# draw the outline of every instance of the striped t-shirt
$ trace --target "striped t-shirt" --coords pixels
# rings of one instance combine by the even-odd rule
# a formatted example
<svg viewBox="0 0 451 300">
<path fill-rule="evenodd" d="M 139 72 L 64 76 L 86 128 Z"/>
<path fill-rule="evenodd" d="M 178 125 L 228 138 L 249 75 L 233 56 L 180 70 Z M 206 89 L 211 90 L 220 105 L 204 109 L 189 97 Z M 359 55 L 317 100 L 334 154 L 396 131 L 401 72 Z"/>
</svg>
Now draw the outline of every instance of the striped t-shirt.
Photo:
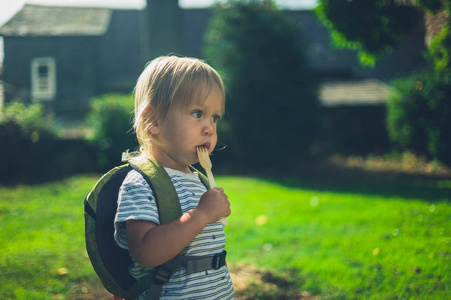
<svg viewBox="0 0 451 300">
<path fill-rule="evenodd" d="M 227 268 L 224 266 L 217 270 L 211 270 L 189 274 L 186 274 L 186 268 L 182 267 L 175 273 L 163 287 L 160 299 L 234 299 L 234 292 L 232 282 Z M 126 177 L 119 191 L 118 206 L 115 221 L 115 239 L 120 247 L 129 250 L 126 234 L 125 224 L 126 220 L 145 220 L 153 222 L 159 225 L 159 218 L 154 194 L 145 180 L 137 171 L 132 170 Z M 183 213 L 196 208 L 202 195 L 207 190 L 199 178 L 197 173 L 184 173 L 176 170 L 165 168 L 177 192 Z M 223 251 L 225 246 L 225 237 L 222 224 L 218 221 L 214 224 L 208 224 L 191 242 L 184 250 L 185 255 L 193 256 L 214 255 Z M 132 276 L 137 279 L 143 277 L 153 269 L 143 268 L 131 258 L 134 262 L 129 271 Z M 147 291 L 140 296 L 138 300 L 147 299 Z"/>
</svg>

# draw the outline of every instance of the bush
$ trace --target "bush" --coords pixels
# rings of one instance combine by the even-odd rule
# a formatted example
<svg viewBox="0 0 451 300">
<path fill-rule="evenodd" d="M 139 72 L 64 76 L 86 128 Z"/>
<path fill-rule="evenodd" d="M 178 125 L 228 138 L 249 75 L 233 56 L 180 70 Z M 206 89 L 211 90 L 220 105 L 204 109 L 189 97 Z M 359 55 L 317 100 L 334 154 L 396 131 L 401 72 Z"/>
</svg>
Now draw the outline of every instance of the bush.
<svg viewBox="0 0 451 300">
<path fill-rule="evenodd" d="M 294 23 L 282 12 L 276 9 L 270 2 L 245 4 L 234 1 L 225 7 L 217 7 L 216 14 L 206 33 L 205 57 L 224 77 L 227 91 L 226 124 L 221 124 L 219 128 L 227 128 L 228 132 L 220 132 L 220 138 L 225 139 L 236 162 L 254 166 L 266 166 L 280 162 L 293 164 L 293 153 L 298 157 L 306 154 L 315 135 L 318 122 L 317 101 L 315 95 L 316 85 L 306 65 L 299 41 L 299 33 Z M 277 159 L 270 161 L 275 149 L 277 149 Z"/>
<path fill-rule="evenodd" d="M 2 129 L 2 137 L 8 136 L 11 139 L 9 143 L 14 143 L 14 139 L 25 139 L 37 143 L 41 137 L 46 138 L 44 137 L 54 136 L 55 132 L 52 128 L 53 121 L 54 119 L 53 114 L 48 113 L 44 113 L 43 106 L 38 103 L 34 103 L 28 106 L 19 101 L 14 101 L 9 103 L 2 108 L 0 114 L 0 125 Z M 16 124 L 19 130 L 14 135 L 8 132 L 8 128 L 12 129 Z"/>
<path fill-rule="evenodd" d="M 0 180 L 2 184 L 11 184 L 19 182 L 40 182 L 57 178 L 61 178 L 76 173 L 92 171 L 92 163 L 90 159 L 92 153 L 83 141 L 69 140 L 63 140 L 59 139 L 53 124 L 54 119 L 52 114 L 45 112 L 42 105 L 37 102 L 27 106 L 23 103 L 16 101 L 6 104 L 0 111 L 0 147 L 2 159 L 0 166 Z"/>
<path fill-rule="evenodd" d="M 133 117 L 132 113 L 134 104 L 132 95 L 114 94 L 106 94 L 93 99 L 90 104 L 90 112 L 87 117 L 88 126 L 92 129 L 92 134 L 89 138 L 90 143 L 96 148 L 98 153 L 97 158 L 97 164 L 101 171 L 105 171 L 117 165 L 121 162 L 121 155 L 123 151 L 136 149 L 138 143 L 135 136 L 131 131 L 131 124 Z"/>
<path fill-rule="evenodd" d="M 444 26 L 442 30 L 432 41 L 430 47 L 430 51 L 429 56 L 433 62 L 435 72 L 445 72 L 449 67 L 451 52 L 451 31 L 449 23 Z"/>
<path fill-rule="evenodd" d="M 0 164 L 0 178 L 2 184 L 12 184 L 18 182 L 40 182 L 63 177 L 77 173 L 95 172 L 103 172 L 121 163 L 121 153 L 127 149 L 132 149 L 137 143 L 130 129 L 131 112 L 133 108 L 133 98 L 129 95 L 110 94 L 93 99 L 87 121 L 93 133 L 87 140 L 78 139 L 70 140 L 60 138 L 56 132 L 53 115 L 44 111 L 43 106 L 37 102 L 27 106 L 20 102 L 10 102 L 0 110 L 0 147 L 2 158 L 2 164 Z"/>
<path fill-rule="evenodd" d="M 41 162 L 50 160 L 52 155 L 51 149 L 48 145 L 50 141 L 55 141 L 55 135 L 51 128 L 51 124 L 54 118 L 51 115 L 43 113 L 43 107 L 37 103 L 32 104 L 28 107 L 23 103 L 17 101 L 9 103 L 1 108 L 0 121 L 0 143 L 2 159 L 2 164 L 0 164 L 0 174 L 2 183 L 11 183 L 20 179 L 27 180 L 37 176 L 42 177 L 46 176 Z"/>
<path fill-rule="evenodd" d="M 445 73 L 423 72 L 425 73 L 413 75 L 407 78 L 401 79 L 395 82 L 396 91 L 390 96 L 387 104 L 388 108 L 387 125 L 390 138 L 396 143 L 405 149 L 413 151 L 419 154 L 424 154 L 431 158 L 435 158 L 448 165 L 451 165 L 451 72 Z"/>
<path fill-rule="evenodd" d="M 397 91 L 390 97 L 388 104 L 388 128 L 391 139 L 406 149 L 437 159 L 447 165 L 451 165 L 451 72 L 449 68 L 451 48 L 451 24 L 449 19 L 444 18 L 445 22 L 441 30 L 432 40 L 427 55 L 431 62 L 431 69 L 420 74 L 416 74 L 396 82 Z M 423 0 L 418 3 L 431 14 L 440 13 L 432 17 L 448 16 L 451 11 L 450 1 Z"/>
</svg>

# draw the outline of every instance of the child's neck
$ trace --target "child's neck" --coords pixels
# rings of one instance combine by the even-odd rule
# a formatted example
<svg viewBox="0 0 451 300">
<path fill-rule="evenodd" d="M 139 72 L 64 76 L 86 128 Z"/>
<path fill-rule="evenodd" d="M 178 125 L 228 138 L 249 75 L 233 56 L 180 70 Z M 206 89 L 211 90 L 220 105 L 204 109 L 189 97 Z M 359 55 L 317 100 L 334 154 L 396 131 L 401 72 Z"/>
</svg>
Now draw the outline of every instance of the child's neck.
<svg viewBox="0 0 451 300">
<path fill-rule="evenodd" d="M 179 171 L 185 173 L 192 173 L 191 170 L 188 165 L 183 164 L 176 161 L 172 159 L 162 151 L 153 151 L 152 156 L 159 162 L 162 167 L 171 169 Z"/>
</svg>

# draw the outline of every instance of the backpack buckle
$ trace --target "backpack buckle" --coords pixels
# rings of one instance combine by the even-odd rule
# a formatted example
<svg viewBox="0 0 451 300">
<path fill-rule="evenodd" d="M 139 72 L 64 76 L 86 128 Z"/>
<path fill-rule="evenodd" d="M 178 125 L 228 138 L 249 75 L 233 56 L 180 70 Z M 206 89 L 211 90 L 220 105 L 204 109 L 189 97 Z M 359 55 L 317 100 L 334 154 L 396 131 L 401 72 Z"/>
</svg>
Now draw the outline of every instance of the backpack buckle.
<svg viewBox="0 0 451 300">
<path fill-rule="evenodd" d="M 225 251 L 221 252 L 223 253 L 218 253 L 213 256 L 212 263 L 212 269 L 214 269 L 216 270 L 220 268 L 225 265 L 225 261 L 227 252 Z"/>
<path fill-rule="evenodd" d="M 165 283 L 168 282 L 172 272 L 172 269 L 164 265 L 160 265 L 162 266 L 159 266 L 154 276 L 154 280 L 157 284 L 161 284 L 160 285 Z"/>
</svg>

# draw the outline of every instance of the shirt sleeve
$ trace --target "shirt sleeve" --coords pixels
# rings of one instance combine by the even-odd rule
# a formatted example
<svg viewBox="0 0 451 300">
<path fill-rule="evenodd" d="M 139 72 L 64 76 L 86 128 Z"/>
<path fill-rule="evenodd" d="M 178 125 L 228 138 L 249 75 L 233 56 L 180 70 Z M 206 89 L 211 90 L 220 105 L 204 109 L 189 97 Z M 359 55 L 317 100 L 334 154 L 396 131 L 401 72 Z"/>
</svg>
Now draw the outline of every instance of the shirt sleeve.
<svg viewBox="0 0 451 300">
<path fill-rule="evenodd" d="M 126 235 L 125 222 L 129 220 L 144 220 L 153 222 L 159 225 L 159 216 L 154 194 L 142 175 L 132 169 L 127 175 L 120 188 L 118 198 L 118 206 L 115 218 L 115 232 L 114 237 L 119 246 L 125 249 L 129 249 Z"/>
</svg>

